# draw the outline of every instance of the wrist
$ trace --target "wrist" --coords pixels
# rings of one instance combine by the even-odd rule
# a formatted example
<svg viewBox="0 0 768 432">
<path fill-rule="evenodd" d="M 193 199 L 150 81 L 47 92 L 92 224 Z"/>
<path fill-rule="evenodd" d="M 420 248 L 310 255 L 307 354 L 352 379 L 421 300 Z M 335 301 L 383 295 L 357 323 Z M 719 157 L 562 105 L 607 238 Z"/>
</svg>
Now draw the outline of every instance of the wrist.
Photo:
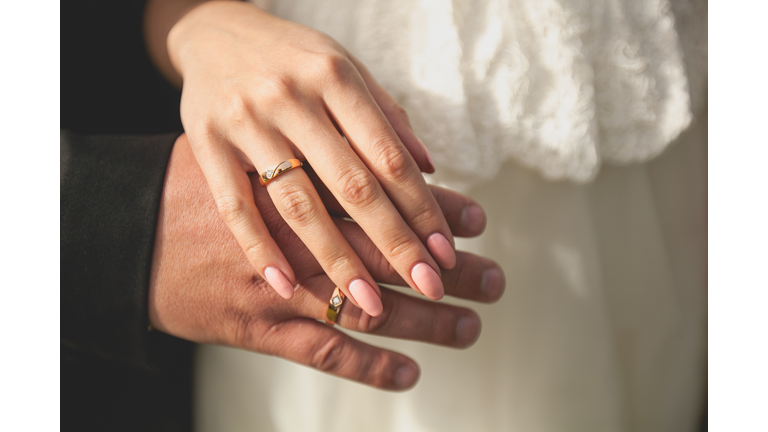
<svg viewBox="0 0 768 432">
<path fill-rule="evenodd" d="M 169 33 L 176 24 L 192 10 L 204 4 L 215 0 L 147 0 L 144 12 L 144 35 L 148 53 L 152 61 L 165 78 L 178 87 L 181 87 L 181 78 L 172 64 L 167 42 Z"/>
<path fill-rule="evenodd" d="M 200 36 L 207 33 L 206 30 L 217 28 L 223 33 L 236 24 L 234 17 L 242 14 L 242 9 L 259 9 L 248 3 L 237 0 L 194 0 L 180 13 L 169 29 L 165 38 L 165 45 L 170 67 L 175 75 L 177 75 L 180 83 L 183 78 L 187 63 L 186 59 L 195 57 L 195 49 L 200 42 L 207 43 L 212 42 L 208 40 L 197 41 Z"/>
</svg>

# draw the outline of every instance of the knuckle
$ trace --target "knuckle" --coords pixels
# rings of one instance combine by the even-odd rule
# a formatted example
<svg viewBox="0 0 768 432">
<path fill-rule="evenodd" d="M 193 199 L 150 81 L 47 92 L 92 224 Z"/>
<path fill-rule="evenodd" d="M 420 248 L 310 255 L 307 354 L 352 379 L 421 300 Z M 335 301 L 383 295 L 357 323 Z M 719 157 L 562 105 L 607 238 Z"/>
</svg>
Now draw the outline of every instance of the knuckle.
<svg viewBox="0 0 768 432">
<path fill-rule="evenodd" d="M 394 365 L 392 361 L 392 356 L 384 352 L 379 352 L 363 355 L 358 359 L 355 372 L 357 379 L 378 387 L 387 387 L 388 383 L 392 381 L 391 375 L 394 370 Z"/>
<path fill-rule="evenodd" d="M 339 192 L 343 200 L 352 205 L 359 206 L 365 206 L 371 204 L 378 197 L 378 184 L 374 177 L 368 171 L 363 168 L 352 168 L 341 174 L 339 181 Z"/>
<path fill-rule="evenodd" d="M 393 235 L 389 240 L 385 248 L 387 259 L 395 261 L 399 259 L 399 257 L 406 255 L 410 251 L 414 245 L 409 237 L 401 234 L 402 235 Z"/>
<path fill-rule="evenodd" d="M 290 222 L 302 226 L 306 226 L 316 219 L 317 214 L 312 196 L 308 191 L 298 187 L 286 186 L 277 191 L 277 203 L 284 218 Z"/>
<path fill-rule="evenodd" d="M 269 248 L 269 244 L 264 239 L 258 238 L 250 242 L 244 249 L 246 256 L 256 259 L 260 257 L 264 256 Z"/>
<path fill-rule="evenodd" d="M 193 120 L 191 123 L 190 127 L 185 128 L 185 132 L 189 138 L 190 146 L 197 147 L 203 143 L 208 143 L 215 140 L 218 134 L 217 131 L 218 125 L 213 117 L 206 116 L 197 121 Z"/>
<path fill-rule="evenodd" d="M 335 335 L 320 343 L 319 347 L 314 352 L 310 363 L 312 367 L 324 372 L 334 372 L 341 368 L 343 364 L 343 356 L 345 344 L 343 337 L 340 335 Z"/>
<path fill-rule="evenodd" d="M 240 93 L 234 93 L 227 98 L 225 104 L 222 108 L 222 113 L 227 121 L 233 124 L 240 124 L 244 123 L 251 118 L 254 108 L 252 101 L 245 95 Z"/>
<path fill-rule="evenodd" d="M 296 92 L 296 88 L 292 80 L 285 76 L 279 75 L 263 80 L 255 90 L 259 105 L 267 109 L 275 109 L 297 98 Z"/>
<path fill-rule="evenodd" d="M 378 149 L 377 162 L 377 166 L 382 176 L 389 181 L 396 182 L 402 182 L 407 176 L 411 167 L 410 160 L 410 156 L 402 149 L 390 138 L 384 138 L 379 140 L 374 144 L 373 148 Z"/>
<path fill-rule="evenodd" d="M 371 260 L 371 262 L 376 262 L 381 276 L 387 280 L 395 279 L 398 275 L 397 271 L 389 260 L 382 254 L 378 250 L 374 251 L 378 254 L 377 255 L 374 260 Z"/>
<path fill-rule="evenodd" d="M 331 256 L 326 260 L 325 265 L 326 272 L 329 276 L 333 275 L 344 274 L 352 265 L 350 257 L 342 254 L 336 254 L 335 256 Z"/>
<path fill-rule="evenodd" d="M 406 121 L 407 124 L 410 124 L 409 116 L 406 110 L 399 104 L 395 102 L 391 105 L 390 110 L 390 112 L 395 116 L 400 118 L 405 121 Z"/>
<path fill-rule="evenodd" d="M 216 198 L 216 206 L 219 214 L 227 225 L 232 225 L 237 224 L 246 218 L 247 210 L 247 204 L 245 200 L 240 197 L 230 194 L 225 194 Z"/>
<path fill-rule="evenodd" d="M 250 340 L 253 347 L 256 351 L 266 354 L 276 354 L 280 351 L 278 348 L 283 341 L 283 332 L 284 322 L 277 321 L 267 325 L 264 330 L 260 333 L 258 338 L 254 338 Z"/>
<path fill-rule="evenodd" d="M 240 347 L 248 346 L 249 341 L 254 340 L 253 336 L 255 331 L 255 321 L 253 315 L 243 308 L 236 306 L 228 306 L 224 311 L 228 322 L 230 323 L 229 327 L 230 331 L 226 337 L 225 343 Z"/>
<path fill-rule="evenodd" d="M 410 226 L 416 227 L 423 226 L 438 227 L 440 226 L 440 222 L 432 207 L 427 201 L 422 201 L 408 211 L 408 216 L 407 221 Z"/>
<path fill-rule="evenodd" d="M 392 308 L 385 305 L 383 313 L 376 317 L 372 317 L 367 314 L 361 314 L 359 322 L 359 331 L 365 333 L 376 334 L 383 330 L 386 325 L 390 322 Z"/>
<path fill-rule="evenodd" d="M 337 52 L 329 52 L 315 55 L 311 61 L 311 70 L 313 74 L 319 78 L 334 81 L 344 82 L 348 80 L 350 73 L 354 67 L 350 60 L 343 55 Z"/>
</svg>

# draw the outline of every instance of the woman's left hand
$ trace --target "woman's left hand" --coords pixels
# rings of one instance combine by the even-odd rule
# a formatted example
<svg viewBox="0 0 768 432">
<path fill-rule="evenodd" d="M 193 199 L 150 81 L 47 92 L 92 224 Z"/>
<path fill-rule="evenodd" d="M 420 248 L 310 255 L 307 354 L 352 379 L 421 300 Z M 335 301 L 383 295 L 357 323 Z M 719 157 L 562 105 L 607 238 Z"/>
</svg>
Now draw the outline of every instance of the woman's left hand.
<svg viewBox="0 0 768 432">
<path fill-rule="evenodd" d="M 194 8 L 177 22 L 166 39 L 172 63 L 183 78 L 181 117 L 191 146 L 215 199 L 219 212 L 255 269 L 283 296 L 290 299 L 296 279 L 293 270 L 270 235 L 255 203 L 247 172 L 262 172 L 288 159 L 306 159 L 347 213 L 359 224 L 395 270 L 415 290 L 435 300 L 444 295 L 440 266 L 450 270 L 456 261 L 451 230 L 419 170 L 433 171 L 426 149 L 413 132 L 404 112 L 358 61 L 330 37 L 315 30 L 273 16 L 252 5 L 239 2 L 211 2 Z M 306 173 L 296 168 L 271 181 L 266 189 L 283 217 L 324 268 L 325 272 L 349 298 L 374 317 L 382 312 L 379 289 L 359 257 L 337 229 Z"/>
</svg>

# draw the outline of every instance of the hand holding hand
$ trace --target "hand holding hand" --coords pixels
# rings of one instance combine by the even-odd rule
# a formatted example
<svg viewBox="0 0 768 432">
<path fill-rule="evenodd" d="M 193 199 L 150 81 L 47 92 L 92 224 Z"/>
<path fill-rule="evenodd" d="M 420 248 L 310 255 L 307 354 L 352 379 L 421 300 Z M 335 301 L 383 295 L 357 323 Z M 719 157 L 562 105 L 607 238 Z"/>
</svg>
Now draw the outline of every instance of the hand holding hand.
<svg viewBox="0 0 768 432">
<path fill-rule="evenodd" d="M 293 301 L 285 302 L 255 273 L 230 233 L 217 215 L 214 201 L 183 134 L 175 144 L 166 177 L 154 250 L 149 300 L 151 325 L 159 330 L 192 341 L 227 345 L 278 356 L 339 376 L 384 389 L 405 389 L 415 385 L 419 367 L 410 359 L 400 354 L 365 344 L 317 320 L 323 318 L 335 285 L 309 251 L 282 218 L 263 189 L 255 188 L 255 199 L 269 231 L 289 261 L 297 270 L 297 289 Z M 374 318 L 348 302 L 343 303 L 337 324 L 348 329 L 390 337 L 404 338 L 459 348 L 470 346 L 480 334 L 479 317 L 470 309 L 427 301 L 382 287 L 383 313 Z M 447 294 L 476 301 L 495 302 L 502 294 L 504 285 L 503 274 L 494 261 L 458 251 L 456 266 L 443 274 Z M 378 282 L 403 286 L 405 282 L 357 225 L 339 217 L 332 217 L 333 222 Z M 457 236 L 475 236 L 482 232 L 485 222 L 483 212 L 472 200 L 449 190 L 433 187 L 432 191 L 452 230 Z M 333 214 L 341 207 L 330 202 L 329 208 Z"/>
<path fill-rule="evenodd" d="M 254 267 L 282 297 L 292 298 L 297 276 L 264 222 L 264 203 L 257 206 L 253 199 L 254 187 L 247 173 L 262 172 L 294 157 L 308 162 L 347 214 L 355 220 L 405 283 L 431 299 L 439 299 L 445 294 L 439 266 L 449 270 L 457 264 L 451 229 L 420 171 L 434 171 L 425 147 L 414 134 L 404 111 L 353 56 L 326 34 L 275 17 L 250 4 L 237 2 L 210 2 L 194 8 L 176 23 L 168 35 L 168 55 L 183 80 L 181 117 L 193 151 L 210 188 L 218 211 Z M 383 309 L 377 284 L 329 214 L 305 169 L 292 169 L 270 182 L 266 188 L 279 213 L 312 253 L 333 283 L 371 316 L 379 316 Z"/>
</svg>

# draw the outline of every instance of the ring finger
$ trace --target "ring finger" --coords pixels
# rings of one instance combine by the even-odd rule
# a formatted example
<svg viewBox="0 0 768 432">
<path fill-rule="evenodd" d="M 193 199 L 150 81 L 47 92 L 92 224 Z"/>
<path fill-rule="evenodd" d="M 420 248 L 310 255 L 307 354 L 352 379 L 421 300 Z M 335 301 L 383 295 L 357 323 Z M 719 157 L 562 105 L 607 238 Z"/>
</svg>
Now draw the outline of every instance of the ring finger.
<svg viewBox="0 0 768 432">
<path fill-rule="evenodd" d="M 310 179 L 302 169 L 292 169 L 275 176 L 265 185 L 266 189 L 281 216 L 312 253 L 326 273 L 337 286 L 369 315 L 374 316 L 381 314 L 382 308 L 378 287 L 355 252 L 343 237 L 326 210 Z M 282 137 L 274 137 L 269 144 L 260 146 L 260 154 L 252 154 L 246 150 L 246 155 L 254 164 L 259 173 L 264 173 L 285 161 L 295 158 L 295 154 L 289 141 Z"/>
<path fill-rule="evenodd" d="M 384 312 L 376 317 L 371 317 L 352 305 L 345 302 L 341 306 L 336 324 L 346 329 L 388 337 L 419 341 L 457 348 L 467 348 L 475 342 L 480 333 L 481 323 L 478 315 L 470 309 L 441 303 L 432 302 L 386 288 L 381 288 Z M 288 306 L 299 316 L 321 319 L 325 316 L 334 288 L 325 276 L 320 275 L 298 282 L 302 292 L 297 291 L 297 301 Z"/>
</svg>

